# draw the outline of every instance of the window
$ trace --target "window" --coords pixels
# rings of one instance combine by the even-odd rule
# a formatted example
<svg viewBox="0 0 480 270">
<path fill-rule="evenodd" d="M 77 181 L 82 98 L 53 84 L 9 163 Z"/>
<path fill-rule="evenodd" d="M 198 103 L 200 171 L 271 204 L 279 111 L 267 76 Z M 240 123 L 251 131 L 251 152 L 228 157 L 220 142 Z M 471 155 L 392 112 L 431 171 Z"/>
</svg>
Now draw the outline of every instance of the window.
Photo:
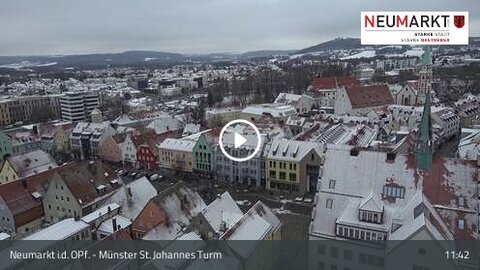
<svg viewBox="0 0 480 270">
<path fill-rule="evenodd" d="M 353 256 L 352 255 L 352 251 L 347 249 L 344 250 L 343 258 L 346 260 L 351 261 Z"/>
<path fill-rule="evenodd" d="M 286 180 L 286 173 L 284 172 L 279 172 L 279 179 L 282 180 Z"/>
<path fill-rule="evenodd" d="M 464 230 L 465 226 L 465 222 L 464 219 L 459 219 L 458 222 L 458 229 L 463 230 Z"/>
<path fill-rule="evenodd" d="M 327 199 L 326 202 L 326 207 L 327 209 L 331 209 L 332 208 L 333 200 L 331 199 Z"/>
<path fill-rule="evenodd" d="M 340 257 L 339 256 L 339 249 L 336 247 L 331 247 L 330 252 L 331 257 L 336 258 Z"/>
<path fill-rule="evenodd" d="M 382 198 L 404 198 L 405 192 L 405 188 L 400 186 L 394 186 L 386 184 L 383 188 Z"/>
<path fill-rule="evenodd" d="M 336 181 L 334 180 L 330 180 L 329 183 L 329 189 L 335 189 L 335 187 Z"/>
<path fill-rule="evenodd" d="M 458 199 L 458 207 L 464 207 L 465 203 L 465 198 L 463 196 L 459 196 Z"/>
<path fill-rule="evenodd" d="M 269 177 L 275 179 L 276 175 L 276 171 L 272 170 L 270 170 L 269 173 Z"/>
<path fill-rule="evenodd" d="M 297 179 L 296 174 L 295 173 L 291 173 L 289 174 L 290 180 L 291 181 L 296 181 Z"/>
</svg>

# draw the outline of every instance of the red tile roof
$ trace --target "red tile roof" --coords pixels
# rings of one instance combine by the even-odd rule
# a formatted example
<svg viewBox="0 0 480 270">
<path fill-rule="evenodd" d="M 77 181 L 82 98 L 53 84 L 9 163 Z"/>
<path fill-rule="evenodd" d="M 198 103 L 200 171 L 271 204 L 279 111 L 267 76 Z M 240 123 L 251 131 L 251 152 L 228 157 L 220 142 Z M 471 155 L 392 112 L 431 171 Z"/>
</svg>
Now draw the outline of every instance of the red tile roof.
<svg viewBox="0 0 480 270">
<path fill-rule="evenodd" d="M 179 138 L 180 136 L 181 135 L 177 132 L 173 131 L 168 131 L 161 134 L 157 134 L 152 130 L 147 130 L 140 134 L 135 134 L 132 136 L 132 140 L 138 150 L 138 146 L 144 145 L 150 148 L 153 153 L 156 153 L 157 151 L 156 145 L 159 144 L 168 138 Z"/>
<path fill-rule="evenodd" d="M 43 216 L 43 209 L 41 200 L 36 200 L 29 191 L 25 189 L 21 181 L 14 181 L 0 186 L 0 196 L 5 202 L 8 208 L 14 217 L 15 221 L 15 226 L 18 227 L 40 218 Z M 37 209 L 39 210 L 32 210 Z"/>
<path fill-rule="evenodd" d="M 346 86 L 345 88 L 353 109 L 354 108 L 373 107 L 386 105 L 395 103 L 390 91 L 387 85 L 376 85 L 364 86 L 356 85 Z"/>
<path fill-rule="evenodd" d="M 91 161 L 89 162 L 73 162 L 64 166 L 57 168 L 56 173 L 60 176 L 74 196 L 79 202 L 81 199 L 81 205 L 87 204 L 93 201 L 100 196 L 97 192 L 96 187 L 102 184 L 106 186 L 106 194 L 115 189 L 108 183 L 117 177 L 115 171 L 104 163 L 100 161 Z"/>
</svg>

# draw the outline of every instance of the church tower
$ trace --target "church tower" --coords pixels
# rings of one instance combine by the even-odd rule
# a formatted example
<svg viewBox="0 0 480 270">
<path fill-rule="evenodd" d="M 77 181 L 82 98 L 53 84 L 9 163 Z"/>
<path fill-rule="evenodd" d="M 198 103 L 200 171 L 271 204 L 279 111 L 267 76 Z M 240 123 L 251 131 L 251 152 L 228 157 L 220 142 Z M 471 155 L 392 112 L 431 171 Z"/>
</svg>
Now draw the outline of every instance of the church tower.
<svg viewBox="0 0 480 270">
<path fill-rule="evenodd" d="M 424 171 L 428 169 L 432 165 L 434 153 L 434 149 L 431 128 L 431 113 L 430 96 L 431 95 L 427 94 L 423 111 L 423 113 L 416 140 L 415 142 L 414 151 L 415 162 L 417 167 L 418 168 Z"/>
<path fill-rule="evenodd" d="M 432 57 L 432 53 L 429 46 L 427 46 L 421 58 L 421 68 L 419 72 L 418 90 L 417 103 L 419 105 L 425 104 L 426 100 L 426 96 L 430 94 L 432 89 L 433 73 L 432 63 L 433 65 Z"/>
</svg>

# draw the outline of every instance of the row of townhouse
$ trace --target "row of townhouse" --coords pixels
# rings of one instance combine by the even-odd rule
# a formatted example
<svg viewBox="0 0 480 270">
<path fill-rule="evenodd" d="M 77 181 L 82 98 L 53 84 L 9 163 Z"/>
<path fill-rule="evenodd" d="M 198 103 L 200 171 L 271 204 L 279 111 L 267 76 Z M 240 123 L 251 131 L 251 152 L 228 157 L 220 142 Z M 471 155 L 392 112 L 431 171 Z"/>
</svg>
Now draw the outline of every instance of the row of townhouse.
<svg viewBox="0 0 480 270">
<path fill-rule="evenodd" d="M 4 131 L 0 131 L 0 160 L 4 160 L 8 156 L 22 155 L 29 152 L 39 149 L 51 154 L 57 151 L 65 151 L 70 148 L 69 135 L 73 127 L 70 122 L 56 122 L 52 123 L 24 126 L 14 130 Z"/>
<path fill-rule="evenodd" d="M 240 162 L 233 162 L 222 153 L 218 144 L 219 129 L 212 129 L 203 131 L 182 138 L 180 132 L 169 130 L 159 134 L 150 128 L 118 134 L 108 123 L 100 126 L 105 130 L 111 128 L 111 132 L 98 132 L 102 134 L 101 142 L 98 147 L 98 156 L 105 161 L 122 164 L 127 168 L 139 168 L 154 171 L 161 168 L 193 174 L 234 184 L 238 184 L 277 190 L 282 190 L 304 194 L 313 191 L 318 177 L 322 153 L 322 144 L 318 143 L 272 138 L 268 135 L 262 135 L 260 151 L 250 161 Z M 242 156 L 246 153 L 250 153 L 255 149 L 254 145 L 245 144 L 235 150 L 233 137 L 226 135 L 224 139 L 224 145 L 232 155 Z M 71 135 L 87 136 L 86 132 L 79 130 L 80 122 Z M 91 141 L 82 145 L 92 148 Z M 77 149 L 76 145 L 72 143 L 72 149 Z"/>
<path fill-rule="evenodd" d="M 72 162 L 23 178 L 0 185 L 0 231 L 9 234 L 15 239 L 31 233 L 39 229 L 45 224 L 51 224 L 70 218 L 80 218 L 100 208 L 111 195 L 121 186 L 114 170 L 101 161 L 91 161 L 87 162 Z"/>
<path fill-rule="evenodd" d="M 64 245 L 90 250 L 105 249 L 108 242 L 99 241 L 90 246 L 79 246 L 83 241 L 67 241 L 71 240 L 130 240 L 134 239 L 153 240 L 162 240 L 162 245 L 155 248 L 169 252 L 176 250 L 207 250 L 207 241 L 216 239 L 229 240 L 249 240 L 247 246 L 235 244 L 239 241 L 225 241 L 225 245 L 210 246 L 208 249 L 222 254 L 222 260 L 218 261 L 231 269 L 271 268 L 280 255 L 280 250 L 274 246 L 275 241 L 263 241 L 267 240 L 281 240 L 283 233 L 283 223 L 267 205 L 259 201 L 244 213 L 227 191 L 222 194 L 209 204 L 205 203 L 198 193 L 187 187 L 182 181 L 158 193 L 148 180 L 143 177 L 115 190 L 102 206 L 81 218 L 68 218 L 32 233 L 22 239 L 27 240 L 56 240 L 45 243 L 41 249 Z M 144 262 L 144 266 L 159 269 L 200 269 L 210 265 L 213 260 L 201 259 L 175 261 L 154 259 Z M 29 260 L 15 261 L 11 260 L 7 262 L 7 267 L 26 267 L 34 262 Z M 92 265 L 73 260 L 76 269 L 91 269 Z M 12 247 L 19 248 L 28 242 L 19 241 Z M 130 265 L 130 262 L 114 262 L 116 266 Z M 4 256 L 8 251 L 2 250 L 0 256 Z M 189 241 L 172 241 L 174 240 L 191 240 Z"/>
<path fill-rule="evenodd" d="M 242 162 L 233 161 L 224 155 L 218 144 L 218 130 L 210 130 L 189 137 L 176 139 L 166 139 L 159 147 L 159 166 L 168 169 L 194 173 L 200 175 L 213 177 L 220 181 L 269 189 L 296 192 L 303 194 L 314 191 L 319 174 L 322 152 L 322 144 L 318 143 L 281 139 L 271 139 L 267 136 L 262 135 L 260 151 L 252 159 Z M 227 133 L 223 139 L 224 148 L 233 156 L 246 156 L 254 151 L 255 145 L 244 144 L 238 148 L 234 148 L 234 138 Z M 246 135 L 246 137 L 255 135 Z"/>
</svg>

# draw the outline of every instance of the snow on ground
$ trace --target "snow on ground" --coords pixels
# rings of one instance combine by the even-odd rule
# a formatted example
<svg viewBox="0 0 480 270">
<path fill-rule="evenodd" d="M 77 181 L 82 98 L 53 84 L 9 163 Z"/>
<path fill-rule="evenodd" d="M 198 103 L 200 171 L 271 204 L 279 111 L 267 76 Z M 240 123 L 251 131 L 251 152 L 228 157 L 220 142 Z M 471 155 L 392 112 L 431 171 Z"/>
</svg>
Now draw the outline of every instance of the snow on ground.
<svg viewBox="0 0 480 270">
<path fill-rule="evenodd" d="M 406 56 L 414 56 L 421 57 L 424 52 L 422 48 L 414 48 L 410 50 L 408 50 L 403 54 Z"/>
<path fill-rule="evenodd" d="M 20 69 L 28 67 L 46 67 L 56 65 L 58 64 L 58 62 L 54 62 L 40 63 L 36 62 L 22 61 L 22 62 L 3 65 L 0 66 L 1 68 Z"/>
<path fill-rule="evenodd" d="M 376 56 L 376 51 L 374 50 L 366 50 L 361 52 L 360 52 L 356 54 L 341 58 L 341 60 L 353 59 L 368 58 L 372 58 Z"/>
</svg>

